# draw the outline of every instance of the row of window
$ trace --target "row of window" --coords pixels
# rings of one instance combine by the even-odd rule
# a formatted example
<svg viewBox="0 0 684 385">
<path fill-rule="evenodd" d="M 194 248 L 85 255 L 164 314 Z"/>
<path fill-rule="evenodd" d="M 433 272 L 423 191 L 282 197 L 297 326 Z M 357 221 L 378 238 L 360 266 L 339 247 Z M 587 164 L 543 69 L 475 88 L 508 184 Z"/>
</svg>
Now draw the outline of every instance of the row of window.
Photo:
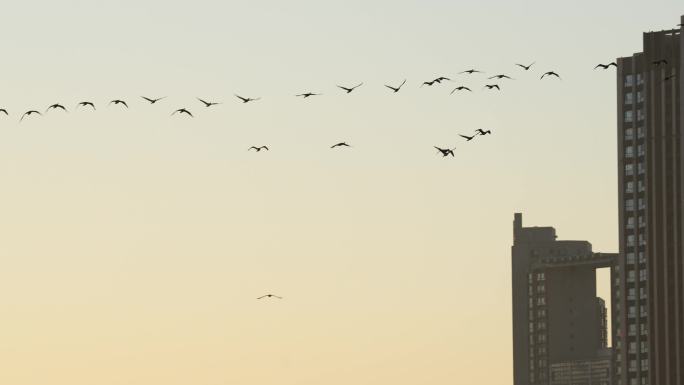
<svg viewBox="0 0 684 385">
<path fill-rule="evenodd" d="M 648 309 L 646 305 L 642 305 L 644 306 L 639 306 L 639 314 L 641 318 L 647 317 L 648 315 Z M 628 318 L 636 318 L 636 306 L 633 305 L 628 307 Z M 632 353 L 631 349 L 629 353 Z"/>
<path fill-rule="evenodd" d="M 634 211 L 635 209 L 635 200 L 633 198 L 629 198 L 625 200 L 625 210 L 629 212 L 630 211 Z M 646 206 L 644 198 L 638 198 L 636 201 L 637 202 L 637 206 L 636 206 L 638 210 L 643 210 L 647 207 Z"/>
<path fill-rule="evenodd" d="M 540 344 L 545 344 L 546 342 L 546 334 L 542 333 L 538 333 L 540 334 L 536 334 L 536 340 L 535 338 L 535 334 L 529 334 L 529 343 L 530 345 L 534 345 L 535 343 Z"/>
<path fill-rule="evenodd" d="M 634 186 L 634 182 L 632 181 L 627 181 L 625 187 L 625 191 L 627 194 L 631 194 L 635 192 Z M 642 180 L 638 180 L 637 187 L 638 188 L 637 192 L 643 192 L 646 190 L 645 186 L 645 182 Z"/>
<path fill-rule="evenodd" d="M 626 255 L 626 263 L 630 265 L 632 265 L 636 263 L 636 256 L 634 252 L 627 252 Z M 644 251 L 639 251 L 638 254 L 638 260 L 639 264 L 643 264 L 647 262 L 646 259 L 646 255 Z"/>
<path fill-rule="evenodd" d="M 630 163 L 629 163 L 625 165 L 625 175 L 628 176 L 633 176 L 634 174 L 634 164 Z M 637 165 L 637 170 L 638 174 L 644 174 L 646 169 L 644 162 L 639 162 Z"/>
<path fill-rule="evenodd" d="M 637 238 L 633 234 L 629 234 L 626 238 L 626 246 L 629 247 L 634 247 Z M 646 237 L 642 232 L 638 237 L 638 242 L 639 246 L 645 246 L 646 244 Z"/>
<path fill-rule="evenodd" d="M 630 336 L 635 336 L 637 335 L 637 331 L 636 324 L 631 324 L 629 325 L 628 334 Z M 642 336 L 647 336 L 648 334 L 647 324 L 643 323 L 638 326 L 640 326 L 640 330 L 639 334 Z"/>
<path fill-rule="evenodd" d="M 626 87 L 630 87 L 635 85 L 635 79 L 636 81 L 636 85 L 640 85 L 644 83 L 644 78 L 642 74 L 636 74 L 636 76 L 632 74 L 629 74 L 624 77 L 624 86 Z"/>
<path fill-rule="evenodd" d="M 645 374 L 643 371 L 640 378 L 636 377 L 633 377 L 629 379 L 628 385 L 649 385 L 647 371 Z M 621 366 L 617 366 L 616 369 L 616 373 L 619 377 L 621 373 Z M 619 380 L 618 383 L 622 383 Z"/>
<path fill-rule="evenodd" d="M 630 283 L 635 283 L 636 281 L 636 272 L 633 270 L 629 270 L 631 271 L 627 271 L 627 282 Z M 639 281 L 641 282 L 646 281 L 648 277 L 646 269 L 642 269 L 640 270 L 639 271 Z"/>
<path fill-rule="evenodd" d="M 539 331 L 542 331 L 546 330 L 546 321 L 542 321 L 544 320 L 537 322 L 536 327 L 537 325 L 536 329 Z M 535 323 L 533 322 L 529 322 L 529 333 L 534 333 L 535 331 Z"/>
<path fill-rule="evenodd" d="M 544 281 L 545 279 L 545 273 L 543 272 L 539 272 L 541 273 L 536 273 L 536 280 L 539 281 Z M 535 274 L 531 273 L 529 273 L 528 276 L 528 283 L 531 284 L 533 283 L 533 279 L 535 278 Z"/>
<path fill-rule="evenodd" d="M 542 281 L 542 283 L 536 286 L 536 293 L 539 295 L 541 295 L 545 293 L 545 286 Z M 534 295 L 534 286 L 530 285 L 528 285 L 528 295 L 530 296 Z"/>
<path fill-rule="evenodd" d="M 625 147 L 625 157 L 627 158 L 631 158 L 635 156 L 634 146 L 629 145 Z M 646 149 L 645 144 L 641 144 L 636 147 L 637 150 L 636 153 L 637 156 L 645 156 L 646 152 Z"/>
<path fill-rule="evenodd" d="M 538 310 L 537 308 L 536 314 L 537 318 L 543 319 L 546 318 L 546 309 L 544 308 L 539 308 Z M 531 309 L 529 311 L 529 320 L 534 320 L 535 318 L 535 311 Z"/>
<path fill-rule="evenodd" d="M 635 217 L 633 216 L 628 216 L 627 219 L 626 225 L 627 229 L 634 229 L 636 228 Z M 638 219 L 638 228 L 642 228 L 646 227 L 646 221 L 644 216 L 639 216 Z"/>
<path fill-rule="evenodd" d="M 633 140 L 634 138 L 634 128 L 625 128 L 625 140 Z M 637 137 L 640 139 L 645 137 L 645 129 L 643 126 L 639 126 L 638 128 L 637 126 Z"/>
<path fill-rule="evenodd" d="M 636 288 L 629 288 L 628 291 L 627 299 L 630 300 L 635 300 L 637 299 L 636 294 Z M 639 298 L 640 300 L 647 299 L 647 289 L 644 287 L 640 287 L 639 290 Z M 630 325 L 630 327 L 634 326 L 635 328 L 635 325 Z M 632 335 L 634 334 L 629 334 Z"/>
<path fill-rule="evenodd" d="M 625 98 L 624 102 L 626 105 L 630 105 L 634 104 L 634 93 L 628 92 L 630 93 L 625 93 Z M 636 95 L 636 99 L 637 103 L 641 103 L 645 101 L 644 93 L 641 91 L 637 91 Z"/>
<path fill-rule="evenodd" d="M 637 370 L 637 361 L 635 360 L 630 360 L 629 363 L 628 370 L 631 372 L 636 372 Z M 646 371 L 649 369 L 648 364 L 648 359 L 643 359 L 640 361 L 641 365 L 641 371 Z"/>
<path fill-rule="evenodd" d="M 626 123 L 630 123 L 634 122 L 634 111 L 632 110 L 625 110 L 624 113 L 624 122 Z M 645 112 L 641 109 L 637 109 L 636 112 L 636 119 L 637 121 L 641 121 L 645 120 Z"/>
</svg>

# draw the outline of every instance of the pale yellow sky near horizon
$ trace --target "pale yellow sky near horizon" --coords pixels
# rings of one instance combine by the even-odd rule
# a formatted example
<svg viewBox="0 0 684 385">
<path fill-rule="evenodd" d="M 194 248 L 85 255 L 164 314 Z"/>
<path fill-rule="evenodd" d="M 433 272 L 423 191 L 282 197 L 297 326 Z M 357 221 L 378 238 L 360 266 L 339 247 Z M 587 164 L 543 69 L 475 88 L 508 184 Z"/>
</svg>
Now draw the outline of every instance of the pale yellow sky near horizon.
<svg viewBox="0 0 684 385">
<path fill-rule="evenodd" d="M 510 256 L 513 212 L 523 212 L 525 225 L 555 226 L 561 239 L 588 239 L 597 251 L 617 251 L 616 103 L 614 71 L 593 71 L 594 65 L 639 51 L 643 31 L 674 28 L 683 12 L 678 2 L 580 1 L 551 4 L 547 1 L 274 1 L 119 1 L 115 2 L 39 1 L 6 4 L 0 17 L 3 56 L 0 107 L 9 109 L 11 117 L 0 116 L 0 320 L 0 385 L 168 385 L 451 384 L 458 383 L 511 384 Z M 499 93 L 482 90 L 487 76 L 457 74 L 472 67 L 512 76 Z M 70 108 L 17 122 L 22 112 L 59 102 Z M 489 127 L 494 133 L 466 144 L 458 135 Z M 421 82 L 444 74 L 456 81 L 440 87 L 419 87 Z M 433 146 L 456 147 L 455 158 L 443 159 L 435 153 Z M 96 102 L 97 112 L 73 109 L 82 99 Z M 449 96 L 451 88 L 464 83 L 476 92 Z M 224 102 L 210 110 L 202 107 L 195 96 Z M 195 119 L 168 115 L 179 107 L 188 107 Z M 382 84 L 397 84 L 409 79 L 401 92 L 392 95 Z M 107 106 L 109 99 L 126 99 L 130 110 Z M 285 299 L 259 302 L 254 298 L 272 291 Z M 365 83 L 348 96 L 334 86 Z M 169 97 L 151 107 L 139 95 Z M 546 70 L 557 70 L 564 80 L 538 78 Z M 325 94 L 304 100 L 293 96 L 307 90 Z M 250 145 L 269 145 L 270 152 L 246 152 Z M 243 105 L 232 94 L 263 98 Z M 535 62 L 531 72 L 521 71 L 514 62 Z M 352 144 L 351 149 L 329 150 L 339 140 Z"/>
</svg>

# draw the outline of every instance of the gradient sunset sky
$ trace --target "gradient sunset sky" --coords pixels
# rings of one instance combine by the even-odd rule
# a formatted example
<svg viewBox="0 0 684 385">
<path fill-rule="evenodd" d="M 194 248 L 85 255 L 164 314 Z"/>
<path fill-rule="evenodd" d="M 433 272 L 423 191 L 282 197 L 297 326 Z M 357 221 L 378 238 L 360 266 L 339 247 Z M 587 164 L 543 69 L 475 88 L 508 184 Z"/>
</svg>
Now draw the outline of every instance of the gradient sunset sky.
<svg viewBox="0 0 684 385">
<path fill-rule="evenodd" d="M 317 385 L 512 384 L 510 261 L 513 212 L 523 212 L 525 225 L 555 226 L 561 239 L 589 239 L 596 251 L 617 252 L 616 71 L 593 71 L 594 66 L 641 50 L 642 32 L 674 28 L 684 10 L 680 0 L 655 1 L 358 1 L 81 1 L 16 1 L 4 5 L 0 17 L 2 44 L 0 105 L 12 115 L 0 118 L 0 385 Z M 70 108 L 17 122 L 24 110 L 44 110 L 54 102 Z M 483 90 L 487 75 L 506 73 L 517 80 L 500 80 L 501 92 Z M 467 143 L 459 136 L 479 128 L 490 128 L 494 134 Z M 446 85 L 419 88 L 422 82 L 443 75 L 456 80 Z M 456 147 L 455 158 L 441 158 L 432 146 Z M 181 106 L 193 112 L 195 119 L 168 115 Z M 97 111 L 73 108 L 83 99 L 96 102 Z M 210 109 L 203 108 L 195 97 L 224 102 Z M 106 105 L 114 98 L 127 100 L 130 110 Z M 538 79 L 543 72 L 555 69 L 564 79 Z M 348 96 L 335 86 L 365 84 Z M 395 85 L 409 79 L 400 93 L 392 94 L 383 84 Z M 304 100 L 293 96 L 307 90 L 325 95 Z M 256 301 L 257 296 L 273 292 L 284 300 Z M 469 86 L 476 92 L 448 94 L 457 85 Z M 232 94 L 263 98 L 243 105 Z M 457 75 L 468 68 L 483 69 L 486 75 Z M 344 140 L 354 147 L 331 151 L 330 145 Z M 139 96 L 169 97 L 152 106 Z M 269 145 L 270 152 L 247 152 L 251 145 Z M 537 62 L 528 73 L 513 64 Z"/>
</svg>

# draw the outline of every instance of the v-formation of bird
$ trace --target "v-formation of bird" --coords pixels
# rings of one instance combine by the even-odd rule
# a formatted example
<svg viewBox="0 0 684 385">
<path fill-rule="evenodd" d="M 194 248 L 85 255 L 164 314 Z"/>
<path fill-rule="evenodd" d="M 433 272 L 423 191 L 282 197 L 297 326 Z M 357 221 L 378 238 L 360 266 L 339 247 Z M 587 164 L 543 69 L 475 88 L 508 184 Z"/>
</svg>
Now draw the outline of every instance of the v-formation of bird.
<svg viewBox="0 0 684 385">
<path fill-rule="evenodd" d="M 454 81 L 450 78 L 445 76 L 441 76 L 434 79 L 422 82 L 420 87 L 425 86 L 431 87 L 446 81 L 449 82 Z M 336 86 L 348 95 L 365 84 L 362 82 L 358 84 L 350 87 L 339 85 Z M 407 81 L 405 78 L 398 86 L 383 85 L 393 93 L 397 93 L 402 90 Z M 194 117 L 191 111 L 184 107 L 171 112 L 171 115 L 185 115 L 189 117 Z M 541 75 L 540 80 L 554 77 L 562 81 L 560 74 L 554 71 L 547 71 Z M 259 101 L 260 97 L 254 98 L 233 94 L 244 104 Z M 140 96 L 151 105 L 153 105 L 165 99 L 167 96 L 155 98 L 144 96 Z M 29 110 L 21 115 L 20 122 L 32 115 L 37 115 L 41 116 L 44 114 L 36 110 Z M 504 79 L 511 80 L 515 79 L 506 74 L 497 74 L 486 78 L 489 80 L 500 80 Z M 612 67 L 617 67 L 616 61 L 606 64 L 599 63 L 593 68 L 606 70 Z M 66 107 L 58 103 L 49 106 L 45 112 L 60 109 L 67 113 L 68 111 Z M 96 111 L 96 105 L 90 101 L 81 101 L 76 107 L 88 107 Z M 483 89 L 502 91 L 501 85 L 495 83 L 493 84 L 484 84 Z M 207 101 L 200 98 L 196 98 L 207 108 L 222 104 L 221 102 L 217 102 Z M 669 63 L 667 59 L 652 60 L 652 65 L 656 67 L 663 66 L 667 66 Z M 294 95 L 306 99 L 315 96 L 319 96 L 323 93 L 307 92 Z M 123 107 L 130 108 L 126 101 L 119 99 L 109 101 L 109 105 L 120 105 Z M 465 75 L 473 75 L 485 72 L 478 69 L 469 69 L 458 73 Z M 461 85 L 452 89 L 450 95 L 458 91 L 464 91 L 473 92 L 472 89 L 466 86 Z M 537 62 L 533 62 L 527 65 L 518 63 L 514 65 L 525 71 L 529 71 Z M 671 75 L 664 78 L 663 82 L 674 79 L 677 75 Z M 10 116 L 8 110 L 4 108 L 0 108 L 0 113 Z"/>
</svg>

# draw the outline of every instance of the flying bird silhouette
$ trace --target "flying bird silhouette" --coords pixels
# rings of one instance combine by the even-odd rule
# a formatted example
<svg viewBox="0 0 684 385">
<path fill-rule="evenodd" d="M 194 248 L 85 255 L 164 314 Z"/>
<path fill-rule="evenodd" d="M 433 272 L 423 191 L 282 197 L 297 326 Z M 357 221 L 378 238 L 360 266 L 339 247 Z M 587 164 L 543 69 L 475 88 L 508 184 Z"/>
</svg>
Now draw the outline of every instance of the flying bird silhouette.
<svg viewBox="0 0 684 385">
<path fill-rule="evenodd" d="M 468 136 L 460 134 L 458 135 L 465 139 L 467 140 L 465 141 L 470 141 L 474 139 L 476 136 L 477 135 L 469 136 Z"/>
<path fill-rule="evenodd" d="M 526 66 L 526 65 L 516 63 L 516 66 L 518 66 L 522 68 L 526 71 L 527 71 L 537 62 L 534 62 L 530 64 Z"/>
<path fill-rule="evenodd" d="M 557 78 L 562 80 L 561 78 L 556 72 L 552 71 L 548 71 L 542 75 L 540 79 L 544 79 L 544 77 L 549 76 L 549 77 L 553 76 L 557 77 Z"/>
<path fill-rule="evenodd" d="M 500 91 L 501 90 L 499 86 L 500 85 L 494 84 L 490 85 L 487 85 L 483 86 L 490 90 L 495 88 Z"/>
<path fill-rule="evenodd" d="M 283 299 L 282 297 L 272 294 L 267 294 L 257 298 L 259 300 L 265 298 L 272 298 Z"/>
<path fill-rule="evenodd" d="M 394 87 L 389 85 L 386 85 L 384 86 L 390 89 L 395 93 L 399 92 L 400 90 L 406 82 L 407 80 L 405 79 L 398 87 Z"/>
<path fill-rule="evenodd" d="M 77 108 L 80 106 L 86 107 L 84 106 L 89 106 L 94 110 L 96 110 L 95 106 L 92 102 L 86 101 L 78 103 Z"/>
<path fill-rule="evenodd" d="M 26 112 L 25 112 L 20 119 L 20 122 L 23 121 L 24 118 L 34 114 L 43 115 L 38 111 L 34 110 L 30 110 Z"/>
<path fill-rule="evenodd" d="M 673 75 L 666 76 L 663 80 L 663 82 L 666 82 L 673 79 L 677 78 L 677 74 L 673 74 Z"/>
<path fill-rule="evenodd" d="M 617 68 L 617 66 L 616 62 L 612 62 L 608 64 L 598 64 L 593 68 L 596 69 L 600 68 L 605 70 L 612 66 L 615 66 L 613 67 Z"/>
<path fill-rule="evenodd" d="M 455 150 L 455 148 L 451 149 L 443 149 L 436 146 L 432 146 L 435 148 L 441 153 L 443 157 L 450 155 L 453 157 L 455 157 L 453 150 Z"/>
<path fill-rule="evenodd" d="M 514 80 L 514 79 L 504 74 L 498 74 L 500 75 L 495 75 L 488 78 L 489 79 L 501 79 L 505 78 L 506 79 Z"/>
<path fill-rule="evenodd" d="M 184 108 L 181 108 L 176 110 L 170 115 L 173 115 L 177 113 L 182 114 L 186 114 L 190 116 L 190 117 L 194 117 L 191 112 Z"/>
<path fill-rule="evenodd" d="M 157 99 L 150 98 L 143 96 L 140 97 L 147 101 L 151 104 L 155 104 L 157 102 L 166 98 L 166 95 L 165 97 L 155 98 Z"/>
<path fill-rule="evenodd" d="M 247 98 L 240 96 L 236 94 L 234 94 L 235 96 L 241 100 L 242 100 L 243 103 L 247 103 L 253 101 L 257 101 L 261 99 L 260 97 L 258 98 L 251 98 L 247 97 Z"/>
<path fill-rule="evenodd" d="M 114 105 L 118 105 L 121 104 L 127 108 L 129 107 L 125 101 L 116 99 L 117 100 L 114 100 L 110 101 L 109 105 L 114 104 Z"/>
<path fill-rule="evenodd" d="M 665 59 L 661 59 L 659 60 L 653 61 L 652 64 L 656 66 L 665 65 L 669 64 L 667 63 L 669 62 Z"/>
<path fill-rule="evenodd" d="M 51 105 L 47 108 L 45 112 L 47 113 L 49 110 L 54 109 L 59 109 L 57 108 L 64 110 L 62 111 L 68 112 L 66 108 L 62 105 L 57 103 L 52 105 Z"/>
<path fill-rule="evenodd" d="M 363 85 L 364 84 L 363 82 L 355 86 L 350 88 L 342 86 L 337 85 L 337 87 L 343 90 L 348 94 L 355 90 L 357 88 Z"/>
<path fill-rule="evenodd" d="M 468 74 L 479 73 L 483 73 L 483 71 L 481 71 L 474 69 L 468 69 L 470 70 L 463 71 L 458 74 L 462 74 L 466 73 Z"/>
<path fill-rule="evenodd" d="M 460 86 L 455 88 L 451 91 L 450 95 L 454 93 L 455 91 L 459 91 L 466 90 L 471 92 L 473 91 L 469 88 L 464 86 Z"/>
<path fill-rule="evenodd" d="M 478 129 L 477 128 L 476 133 L 480 135 L 484 135 L 491 134 L 491 130 L 488 130 Z"/>
<path fill-rule="evenodd" d="M 257 151 L 255 152 L 260 152 L 261 150 L 265 150 L 269 151 L 269 149 L 268 147 L 264 145 L 265 146 L 258 146 L 260 147 L 255 146 L 251 146 L 248 150 L 248 151 L 253 149 Z"/>
<path fill-rule="evenodd" d="M 439 77 L 430 81 L 422 82 L 424 83 L 420 86 L 422 87 L 422 85 L 426 85 L 431 86 L 435 84 L 441 84 L 441 82 L 445 80 L 450 81 L 452 79 L 442 76 L 440 77 Z"/>
<path fill-rule="evenodd" d="M 323 94 L 308 92 L 300 94 L 294 96 L 298 97 L 307 98 L 313 96 L 319 96 Z"/>
<path fill-rule="evenodd" d="M 204 107 L 211 107 L 215 105 L 222 104 L 219 102 L 209 102 L 204 100 L 200 98 L 196 98 L 206 106 Z"/>
<path fill-rule="evenodd" d="M 9 115 L 6 109 L 2 108 L 0 108 L 0 112 L 4 113 L 6 116 L 10 116 Z"/>
<path fill-rule="evenodd" d="M 336 144 L 335 144 L 329 148 L 333 149 L 331 148 L 344 147 L 352 147 L 345 142 L 341 142 Z"/>
</svg>

